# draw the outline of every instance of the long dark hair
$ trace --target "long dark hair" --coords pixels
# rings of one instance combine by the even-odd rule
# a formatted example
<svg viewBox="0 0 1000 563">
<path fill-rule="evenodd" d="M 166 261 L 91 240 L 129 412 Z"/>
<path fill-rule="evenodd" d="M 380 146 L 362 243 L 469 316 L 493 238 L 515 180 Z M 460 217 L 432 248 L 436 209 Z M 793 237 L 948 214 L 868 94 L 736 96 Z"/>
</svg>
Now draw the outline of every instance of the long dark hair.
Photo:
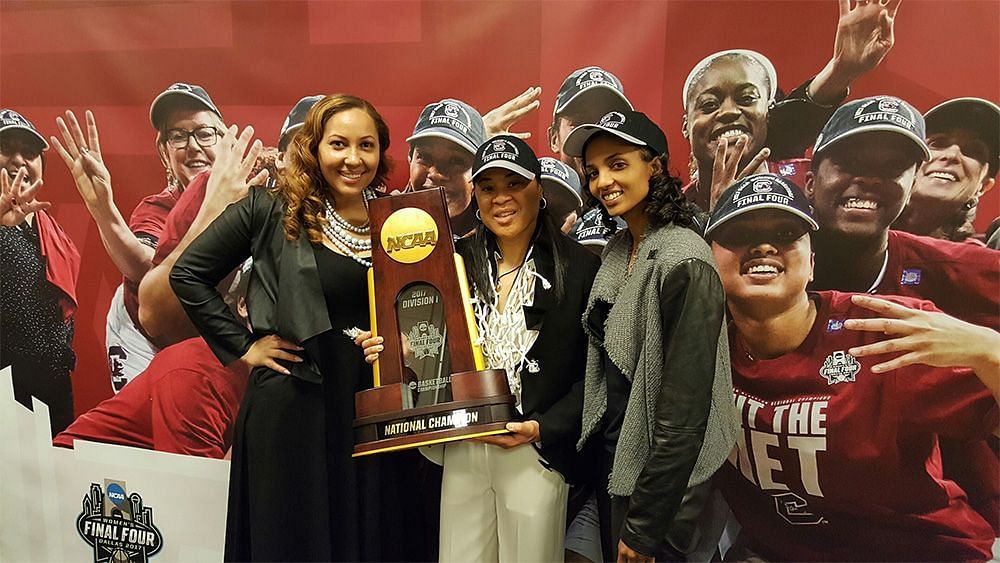
<svg viewBox="0 0 1000 563">
<path fill-rule="evenodd" d="M 673 176 L 668 170 L 669 152 L 657 156 L 649 147 L 640 147 L 642 161 L 649 162 L 658 161 L 659 171 L 649 178 L 649 193 L 646 200 L 645 212 L 649 217 L 651 226 L 655 228 L 664 226 L 671 223 L 700 232 L 697 216 L 700 211 L 698 207 L 687 199 L 681 189 L 683 184 L 679 177 Z M 585 190 L 588 205 L 599 207 L 603 223 L 612 233 L 618 228 L 605 207 L 592 195 L 589 190 Z"/>
<path fill-rule="evenodd" d="M 550 252 L 554 263 L 554 280 L 549 280 L 552 284 L 557 303 L 561 301 L 565 293 L 564 279 L 566 272 L 563 256 L 568 239 L 556 225 L 547 209 L 543 208 L 539 212 L 531 245 L 536 249 L 541 246 Z M 470 269 L 471 269 L 472 292 L 481 298 L 492 301 L 495 295 L 495 280 L 491 279 L 489 261 L 493 251 L 497 249 L 496 236 L 480 222 L 474 231 Z"/>
<path fill-rule="evenodd" d="M 316 244 L 323 240 L 323 227 L 325 220 L 325 199 L 329 189 L 320 169 L 317 153 L 327 120 L 339 112 L 351 109 L 362 109 L 374 120 L 379 142 L 379 162 L 371 187 L 376 187 L 385 183 L 391 164 L 387 154 L 390 142 L 389 129 L 382 117 L 368 101 L 348 94 L 328 95 L 311 107 L 301 128 L 294 136 L 287 150 L 289 163 L 273 191 L 285 201 L 284 230 L 287 239 L 293 240 L 299 237 L 300 228 L 304 227 L 309 240 Z"/>
</svg>

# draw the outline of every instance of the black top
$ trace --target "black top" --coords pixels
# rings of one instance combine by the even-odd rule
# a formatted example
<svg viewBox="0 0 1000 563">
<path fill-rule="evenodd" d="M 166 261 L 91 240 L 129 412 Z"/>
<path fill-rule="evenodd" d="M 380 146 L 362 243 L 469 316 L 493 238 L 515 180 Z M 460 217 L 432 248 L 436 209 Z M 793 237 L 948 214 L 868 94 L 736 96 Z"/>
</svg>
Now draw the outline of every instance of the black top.
<svg viewBox="0 0 1000 563">
<path fill-rule="evenodd" d="M 0 335 L 0 367 L 24 361 L 48 372 L 72 371 L 76 358 L 71 346 L 74 330 L 73 319 L 64 320 L 61 306 L 62 292 L 46 280 L 45 261 L 41 255 L 40 238 L 36 221 L 13 227 L 0 227 L 0 313 L 2 331 Z"/>
<path fill-rule="evenodd" d="M 352 259 L 321 245 L 314 245 L 320 280 L 332 329 L 302 343 L 312 355 L 317 358 L 325 380 L 330 381 L 330 376 L 335 374 L 338 388 L 353 400 L 353 393 L 373 386 L 372 370 L 364 361 L 362 350 L 343 331 L 355 327 L 366 329 L 370 323 L 366 268 Z M 348 428 L 354 415 L 348 422 Z"/>
<path fill-rule="evenodd" d="M 606 354 L 602 352 L 602 358 L 607 384 L 607 408 L 603 420 L 603 428 L 604 448 L 606 452 L 614 453 L 617 445 L 630 395 L 632 385 L 622 372 Z"/>
<path fill-rule="evenodd" d="M 244 355 L 255 339 L 268 334 L 275 334 L 301 345 L 332 328 L 324 298 L 314 250 L 303 229 L 298 237 L 290 240 L 285 236 L 283 221 L 284 205 L 281 199 L 261 188 L 251 188 L 247 197 L 231 205 L 200 235 L 193 241 L 179 259 L 170 274 L 171 287 L 196 327 L 224 366 Z M 234 315 L 215 287 L 218 283 L 249 256 L 254 258 L 246 299 L 253 335 Z M 323 379 L 315 356 L 306 353 L 303 362 L 289 366 L 293 377 L 316 383 Z M 330 309 L 346 305 L 338 300 Z"/>
</svg>

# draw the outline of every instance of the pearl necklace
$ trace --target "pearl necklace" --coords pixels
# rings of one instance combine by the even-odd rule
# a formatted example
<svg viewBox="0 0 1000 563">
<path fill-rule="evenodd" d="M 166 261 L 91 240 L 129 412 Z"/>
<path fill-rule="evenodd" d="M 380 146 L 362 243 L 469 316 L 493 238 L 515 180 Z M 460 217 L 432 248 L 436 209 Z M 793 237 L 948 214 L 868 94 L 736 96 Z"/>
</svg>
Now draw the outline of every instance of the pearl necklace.
<svg viewBox="0 0 1000 563">
<path fill-rule="evenodd" d="M 330 219 L 340 227 L 350 232 L 368 236 L 370 232 L 370 224 L 367 220 L 362 226 L 356 226 L 352 224 L 336 212 L 335 208 L 327 202 L 327 207 L 328 219 Z"/>
<path fill-rule="evenodd" d="M 364 252 L 370 252 L 372 248 L 371 240 L 368 235 L 370 228 L 368 223 L 360 227 L 356 227 L 348 222 L 336 212 L 331 202 L 328 198 L 325 203 L 327 222 L 323 226 L 323 231 L 333 244 L 346 255 L 365 267 L 371 267 L 372 263 L 370 259 L 358 255 Z M 351 233 L 361 234 L 364 238 L 356 237 Z"/>
</svg>

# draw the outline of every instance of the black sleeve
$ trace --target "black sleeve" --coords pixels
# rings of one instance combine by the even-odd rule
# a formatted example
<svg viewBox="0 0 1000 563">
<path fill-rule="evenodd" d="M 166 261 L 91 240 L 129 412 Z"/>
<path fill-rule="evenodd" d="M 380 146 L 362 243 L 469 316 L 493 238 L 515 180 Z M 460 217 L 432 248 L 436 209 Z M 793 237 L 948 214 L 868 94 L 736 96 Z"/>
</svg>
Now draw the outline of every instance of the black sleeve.
<svg viewBox="0 0 1000 563">
<path fill-rule="evenodd" d="M 247 197 L 227 207 L 188 247 L 177 261 L 170 274 L 170 285 L 194 325 L 224 366 L 228 365 L 245 354 L 253 341 L 251 332 L 233 313 L 215 286 L 251 255 L 253 236 L 260 227 L 254 228 L 254 214 L 255 200 L 260 196 L 258 189 L 252 189 Z"/>
<path fill-rule="evenodd" d="M 583 396 L 587 354 L 587 337 L 580 322 L 574 322 L 572 334 L 566 334 L 566 341 L 573 359 L 570 369 L 579 376 L 568 393 L 557 401 L 545 413 L 537 413 L 536 418 L 539 423 L 542 449 L 570 440 L 573 445 L 579 439 L 582 423 Z M 583 289 L 580 293 L 580 301 L 574 304 L 572 311 L 575 320 L 581 317 L 588 301 L 592 284 L 600 265 L 600 259 L 586 251 L 587 255 L 582 257 L 586 262 L 579 268 Z"/>
<path fill-rule="evenodd" d="M 725 297 L 718 274 L 712 266 L 700 260 L 692 258 L 677 265 L 662 282 L 660 289 L 660 309 L 663 337 L 663 371 L 660 390 L 656 406 L 650 455 L 631 495 L 627 513 L 620 538 L 632 549 L 647 555 L 655 554 L 678 511 L 704 440 L 711 403 L 719 337 L 723 325 Z"/>
<path fill-rule="evenodd" d="M 820 131 L 847 95 L 845 90 L 843 98 L 833 105 L 823 106 L 811 100 L 806 90 L 812 81 L 811 77 L 774 105 L 768 113 L 768 132 L 766 144 L 772 151 L 769 160 L 773 162 L 791 158 L 802 157 L 807 149 L 814 144 Z"/>
</svg>

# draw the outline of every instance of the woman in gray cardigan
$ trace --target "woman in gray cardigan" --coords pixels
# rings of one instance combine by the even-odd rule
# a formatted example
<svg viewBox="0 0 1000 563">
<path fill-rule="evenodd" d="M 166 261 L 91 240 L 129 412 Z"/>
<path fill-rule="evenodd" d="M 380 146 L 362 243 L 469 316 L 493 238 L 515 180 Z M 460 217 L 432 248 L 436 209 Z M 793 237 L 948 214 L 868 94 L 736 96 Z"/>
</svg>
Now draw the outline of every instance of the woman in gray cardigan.
<svg viewBox="0 0 1000 563">
<path fill-rule="evenodd" d="M 724 330 L 725 298 L 711 251 L 696 230 L 695 208 L 682 197 L 679 180 L 667 173 L 668 149 L 663 131 L 640 112 L 609 112 L 597 124 L 583 125 L 572 131 L 563 145 L 567 153 L 583 158 L 590 194 L 601 202 L 607 220 L 620 216 L 628 226 L 608 243 L 582 320 L 590 338 L 580 448 L 591 437 L 603 443 L 601 473 L 605 481 L 599 489 L 603 539 L 606 558 L 619 561 L 684 560 L 697 541 L 696 521 L 708 494 L 708 480 L 727 457 L 736 439 L 738 423 L 733 402 L 727 338 Z"/>
</svg>

